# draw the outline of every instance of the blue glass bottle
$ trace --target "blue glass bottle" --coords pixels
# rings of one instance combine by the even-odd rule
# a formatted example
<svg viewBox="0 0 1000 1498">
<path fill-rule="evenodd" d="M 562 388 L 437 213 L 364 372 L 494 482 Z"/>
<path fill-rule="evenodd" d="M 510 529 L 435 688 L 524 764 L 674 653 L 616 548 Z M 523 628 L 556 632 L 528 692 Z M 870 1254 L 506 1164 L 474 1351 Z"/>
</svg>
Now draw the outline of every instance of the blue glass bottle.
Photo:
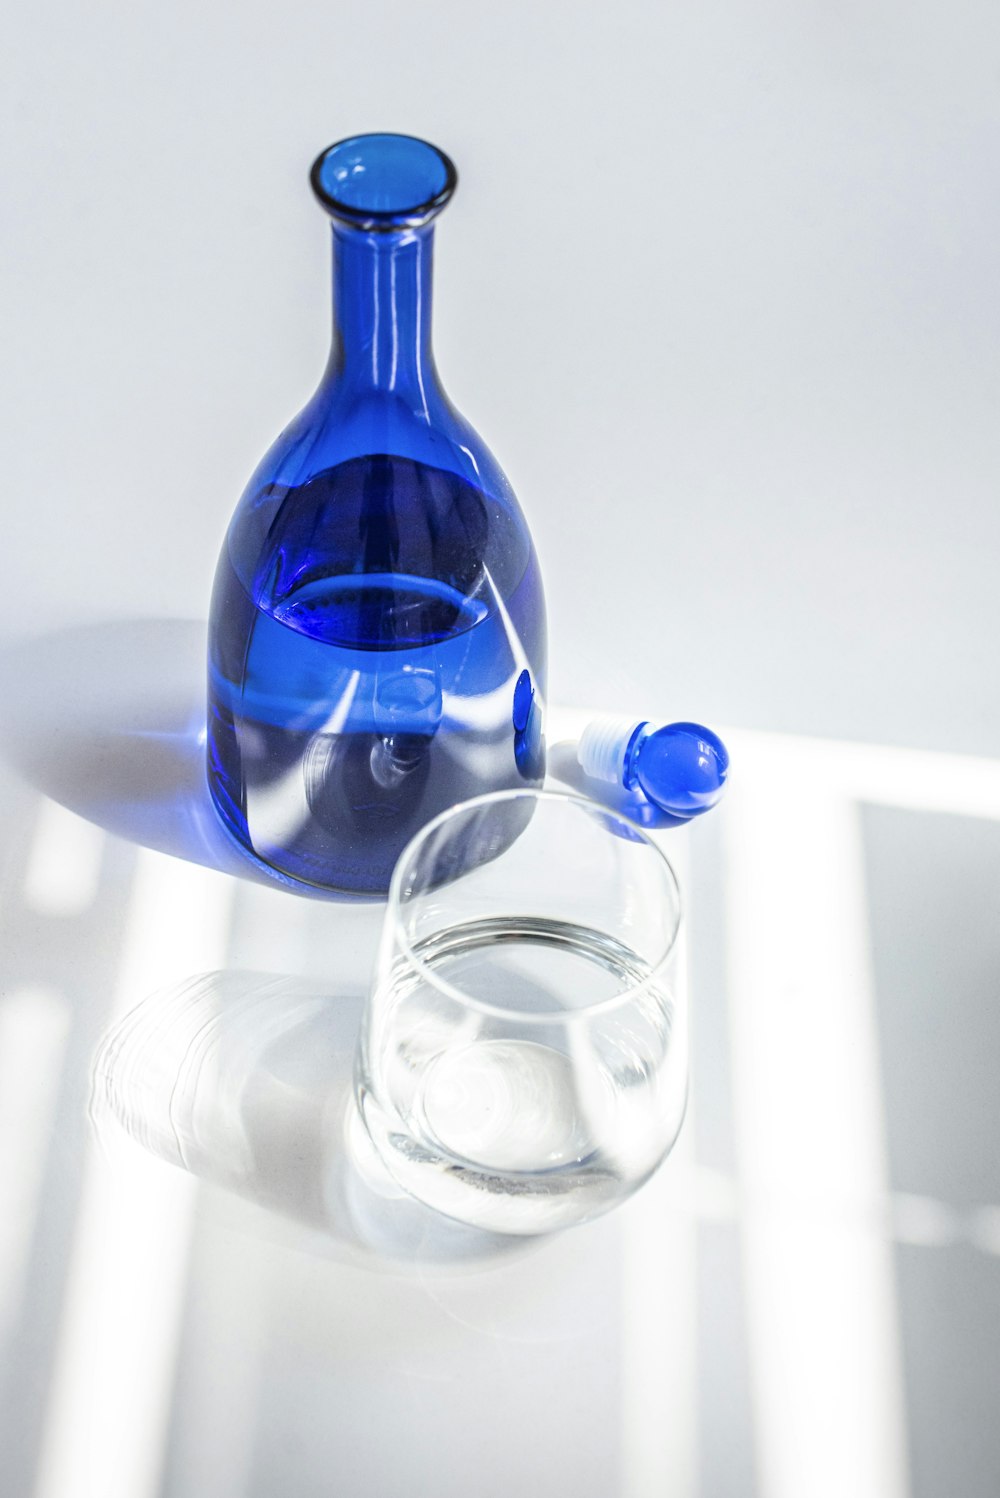
<svg viewBox="0 0 1000 1498">
<path fill-rule="evenodd" d="M 333 351 L 319 389 L 261 461 L 238 506 L 222 549 L 212 601 L 209 650 L 208 779 L 215 805 L 231 833 L 253 857 L 297 882 L 358 893 L 384 892 L 400 848 L 425 821 L 451 804 L 487 790 L 540 782 L 544 772 L 545 621 L 542 588 L 531 538 L 513 491 L 488 448 L 443 394 L 430 346 L 433 220 L 450 199 L 458 178 L 449 157 L 425 142 L 399 135 L 366 135 L 339 142 L 320 155 L 312 170 L 312 188 L 333 221 Z M 522 711 L 526 674 L 535 718 L 529 742 Z"/>
</svg>

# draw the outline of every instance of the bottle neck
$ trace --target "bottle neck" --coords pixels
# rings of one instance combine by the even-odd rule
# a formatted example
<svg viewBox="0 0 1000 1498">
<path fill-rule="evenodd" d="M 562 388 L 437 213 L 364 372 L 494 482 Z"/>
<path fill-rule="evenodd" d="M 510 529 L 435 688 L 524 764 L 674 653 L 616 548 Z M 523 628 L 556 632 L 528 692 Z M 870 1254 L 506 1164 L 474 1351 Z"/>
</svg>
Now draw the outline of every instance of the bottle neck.
<svg viewBox="0 0 1000 1498">
<path fill-rule="evenodd" d="M 435 375 L 431 347 L 431 311 L 433 228 L 429 225 L 418 229 L 371 233 L 334 223 L 333 230 L 333 367 L 338 378 L 356 385 L 404 396 L 411 393 L 420 405 L 426 406 L 426 390 Z"/>
</svg>

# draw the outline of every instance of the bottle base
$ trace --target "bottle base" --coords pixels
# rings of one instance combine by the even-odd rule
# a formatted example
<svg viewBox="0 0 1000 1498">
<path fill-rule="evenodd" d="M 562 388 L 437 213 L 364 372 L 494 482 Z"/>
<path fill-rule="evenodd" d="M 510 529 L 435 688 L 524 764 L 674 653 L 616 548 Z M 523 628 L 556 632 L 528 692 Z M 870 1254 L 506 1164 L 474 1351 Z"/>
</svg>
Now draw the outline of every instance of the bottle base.
<svg viewBox="0 0 1000 1498">
<path fill-rule="evenodd" d="M 210 773 L 207 778 L 209 795 L 219 823 L 229 844 L 248 868 L 292 893 L 369 903 L 384 900 L 388 890 L 389 877 L 382 883 L 373 883 L 368 886 L 332 883 L 328 877 L 311 877 L 306 873 L 292 873 L 258 850 L 243 833 L 240 822 L 234 819 L 228 795 L 223 788 L 216 785 Z"/>
</svg>

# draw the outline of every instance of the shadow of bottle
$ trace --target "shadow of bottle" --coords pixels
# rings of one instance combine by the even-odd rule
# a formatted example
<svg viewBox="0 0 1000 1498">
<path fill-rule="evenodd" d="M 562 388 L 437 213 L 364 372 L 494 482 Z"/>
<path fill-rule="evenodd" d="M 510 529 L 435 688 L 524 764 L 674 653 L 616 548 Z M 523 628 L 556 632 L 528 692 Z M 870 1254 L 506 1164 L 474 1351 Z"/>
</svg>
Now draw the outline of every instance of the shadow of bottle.
<svg viewBox="0 0 1000 1498">
<path fill-rule="evenodd" d="M 363 995 L 326 992 L 304 979 L 227 970 L 200 974 L 146 999 L 106 1034 L 94 1058 L 90 1118 L 102 1140 L 117 1126 L 157 1157 L 321 1233 L 332 1255 L 355 1262 L 451 1267 L 493 1260 L 517 1251 L 517 1240 L 477 1231 L 446 1219 L 402 1192 L 385 1172 L 355 1111 L 352 1087 L 353 1057 Z"/>
<path fill-rule="evenodd" d="M 357 902 L 358 897 L 302 886 L 254 861 L 226 832 L 210 800 L 205 771 L 205 683 L 206 627 L 202 622 L 170 619 L 101 622 L 24 641 L 0 652 L 0 699 L 6 708 L 0 720 L 0 756 L 47 797 L 108 831 L 140 845 L 264 884 L 291 889 L 308 898 Z"/>
<path fill-rule="evenodd" d="M 212 804 L 205 775 L 205 686 L 206 625 L 190 620 L 150 619 L 101 622 L 23 641 L 0 652 L 0 756 L 43 794 L 115 835 L 156 850 L 267 885 L 289 887 L 307 898 L 356 902 L 365 898 L 300 886 L 254 861 L 226 832 Z M 682 825 L 637 794 L 588 780 L 576 762 L 574 743 L 562 742 L 549 750 L 549 774 L 580 793 L 618 810 L 649 830 Z"/>
</svg>

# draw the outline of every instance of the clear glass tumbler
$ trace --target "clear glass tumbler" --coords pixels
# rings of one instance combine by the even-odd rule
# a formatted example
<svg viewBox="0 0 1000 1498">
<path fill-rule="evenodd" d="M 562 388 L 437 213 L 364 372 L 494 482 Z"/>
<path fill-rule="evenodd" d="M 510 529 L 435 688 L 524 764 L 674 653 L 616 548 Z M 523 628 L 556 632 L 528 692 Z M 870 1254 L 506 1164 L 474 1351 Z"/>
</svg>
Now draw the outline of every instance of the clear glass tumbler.
<svg viewBox="0 0 1000 1498">
<path fill-rule="evenodd" d="M 403 850 L 392 879 L 380 952 L 358 1044 L 356 1101 L 376 1151 L 399 1186 L 448 1217 L 495 1232 L 530 1234 L 563 1228 L 599 1214 L 628 1196 L 649 1176 L 675 1142 L 684 1114 L 687 1085 L 686 997 L 676 983 L 680 895 L 672 868 L 654 842 L 625 818 L 576 796 L 528 789 L 493 793 L 459 805 L 432 820 Z"/>
</svg>

